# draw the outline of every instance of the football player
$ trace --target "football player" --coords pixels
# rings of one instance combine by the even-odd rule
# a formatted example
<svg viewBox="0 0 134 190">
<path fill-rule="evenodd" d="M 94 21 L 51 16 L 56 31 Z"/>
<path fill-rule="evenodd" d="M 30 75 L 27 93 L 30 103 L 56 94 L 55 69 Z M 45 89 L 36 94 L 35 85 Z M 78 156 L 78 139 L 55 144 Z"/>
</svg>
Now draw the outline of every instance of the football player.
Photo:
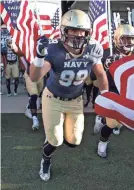
<svg viewBox="0 0 134 190">
<path fill-rule="evenodd" d="M 57 40 L 48 41 L 47 37 L 41 37 L 38 42 L 37 49 L 37 56 L 33 62 L 30 67 L 30 76 L 32 81 L 36 81 L 40 79 L 49 72 L 49 76 L 47 80 L 47 83 L 42 95 L 42 114 L 44 125 L 45 132 L 46 136 L 46 140 L 43 146 L 43 156 L 41 161 L 40 170 L 39 174 L 42 180 L 46 181 L 50 179 L 50 174 L 51 160 L 52 156 L 55 151 L 63 142 L 68 146 L 72 148 L 76 147 L 81 143 L 84 126 L 83 102 L 82 95 L 84 82 L 86 78 L 90 73 L 92 69 L 98 79 L 98 83 L 99 89 L 101 93 L 108 91 L 108 84 L 107 77 L 102 65 L 101 61 L 103 54 L 103 49 L 101 45 L 95 41 L 91 40 L 91 28 L 90 21 L 88 15 L 84 12 L 80 10 L 71 10 L 63 15 L 61 22 L 61 39 Z"/>
<path fill-rule="evenodd" d="M 109 71 L 109 66 L 116 60 L 118 60 L 123 57 L 126 56 L 132 55 L 134 52 L 134 27 L 128 24 L 122 24 L 124 25 L 119 25 L 114 34 L 114 41 L 115 47 L 117 51 L 112 57 L 108 57 L 107 61 L 106 59 L 105 67 L 107 71 L 106 71 L 109 83 L 109 90 L 115 93 L 119 93 L 116 87 L 113 79 Z M 94 129 L 95 132 L 99 132 L 101 129 L 101 134 L 100 141 L 98 145 L 98 155 L 101 157 L 106 157 L 107 155 L 107 151 L 106 153 L 108 142 L 108 140 L 110 136 L 113 131 L 113 127 L 114 129 L 114 134 L 118 134 L 120 133 L 120 129 L 122 125 L 122 124 L 113 119 L 107 118 L 106 119 L 99 116 L 97 116 L 96 121 L 96 123 Z"/>
<path fill-rule="evenodd" d="M 27 67 L 25 71 L 24 75 L 26 86 L 27 92 L 28 90 L 29 98 L 29 103 L 27 107 L 26 106 L 25 114 L 26 116 L 33 120 L 32 129 L 34 130 L 38 130 L 39 128 L 39 121 L 37 115 L 37 110 L 39 107 L 39 106 L 37 107 L 37 103 L 38 97 L 40 97 L 42 92 L 43 86 L 43 79 L 41 79 L 36 82 L 32 82 L 29 76 L 29 67 L 30 65 L 26 60 L 24 56 L 20 58 L 22 59 L 21 60 L 24 65 L 27 65 Z"/>
<path fill-rule="evenodd" d="M 36 82 L 31 81 L 30 77 L 29 76 L 29 72 L 27 71 L 25 71 L 24 76 L 26 84 L 26 88 L 30 96 L 29 102 L 29 106 L 26 108 L 25 115 L 29 117 L 30 113 L 29 115 L 29 109 L 31 112 L 31 117 L 32 115 L 31 119 L 33 120 L 32 129 L 35 130 L 39 129 L 39 121 L 37 115 L 37 102 L 38 96 L 39 98 L 42 92 L 43 86 L 43 79 L 41 79 Z"/>
<path fill-rule="evenodd" d="M 25 65 L 26 70 L 25 68 L 25 71 L 24 76 L 26 84 L 26 86 L 29 96 L 29 103 L 26 107 L 25 114 L 26 116 L 33 120 L 32 129 L 35 131 L 39 129 L 39 121 L 37 115 L 37 108 L 38 110 L 37 103 L 38 96 L 40 99 L 43 87 L 43 79 L 40 80 L 36 82 L 32 82 L 29 76 L 29 72 L 30 68 L 29 70 L 30 63 L 27 62 L 23 53 L 17 45 L 15 45 L 13 46 L 13 50 L 19 57 L 20 55 L 20 59 L 24 66 Z"/>
<path fill-rule="evenodd" d="M 14 83 L 14 96 L 17 96 L 17 92 L 19 81 L 19 70 L 18 61 L 18 57 L 14 51 L 13 50 L 13 46 L 15 45 L 12 40 L 11 37 L 9 37 L 6 42 L 7 42 L 7 47 L 6 58 L 7 62 L 6 67 L 6 79 L 7 93 L 8 91 L 7 95 L 9 98 L 12 94 L 11 95 L 10 82 L 11 76 L 13 76 L 15 82 Z"/>
</svg>

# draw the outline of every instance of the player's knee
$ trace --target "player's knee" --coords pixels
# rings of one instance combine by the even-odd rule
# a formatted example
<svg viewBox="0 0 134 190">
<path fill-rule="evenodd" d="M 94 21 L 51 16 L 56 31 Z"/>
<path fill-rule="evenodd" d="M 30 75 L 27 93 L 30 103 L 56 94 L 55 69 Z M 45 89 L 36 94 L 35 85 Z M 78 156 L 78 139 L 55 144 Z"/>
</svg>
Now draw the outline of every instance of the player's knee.
<svg viewBox="0 0 134 190">
<path fill-rule="evenodd" d="M 76 146 L 80 145 L 82 138 L 82 133 L 76 135 L 75 133 L 71 138 L 67 138 L 65 137 L 66 142 L 70 143 L 68 144 L 76 145 Z"/>
<path fill-rule="evenodd" d="M 106 124 L 109 128 L 113 128 L 117 127 L 118 122 L 115 120 L 110 118 L 106 118 Z"/>
<path fill-rule="evenodd" d="M 9 86 L 10 84 L 10 79 L 6 79 L 6 85 Z"/>
<path fill-rule="evenodd" d="M 54 146 L 57 147 L 62 145 L 63 143 L 63 137 L 56 138 L 58 137 L 54 136 L 51 135 L 50 137 L 47 137 L 49 143 Z"/>
<path fill-rule="evenodd" d="M 63 139 L 48 139 L 48 142 L 52 145 L 56 147 L 58 147 L 62 145 L 63 143 Z"/>
<path fill-rule="evenodd" d="M 36 103 L 37 99 L 37 95 L 31 95 L 30 102 L 30 108 L 33 109 L 37 109 L 37 104 Z"/>
<path fill-rule="evenodd" d="M 77 147 L 79 144 L 74 144 L 70 143 L 64 139 L 64 145 L 65 143 L 68 147 L 73 148 Z"/>
</svg>

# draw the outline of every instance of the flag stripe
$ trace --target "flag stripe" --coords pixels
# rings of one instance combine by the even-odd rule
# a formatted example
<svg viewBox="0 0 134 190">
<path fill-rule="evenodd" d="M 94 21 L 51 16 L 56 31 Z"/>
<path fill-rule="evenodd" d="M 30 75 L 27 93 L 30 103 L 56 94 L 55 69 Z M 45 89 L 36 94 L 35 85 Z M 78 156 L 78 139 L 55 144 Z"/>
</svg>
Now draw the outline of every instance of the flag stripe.
<svg viewBox="0 0 134 190">
<path fill-rule="evenodd" d="M 121 81 L 121 77 L 124 72 L 129 69 L 133 69 L 131 68 L 134 67 L 134 60 L 133 62 L 134 57 L 132 54 L 131 58 L 130 60 L 130 56 L 126 57 L 124 57 L 121 59 L 117 61 L 111 65 L 109 70 L 114 80 L 116 85 L 119 92 L 121 91 L 121 82 L 123 86 L 124 82 L 125 81 Z"/>
<path fill-rule="evenodd" d="M 134 86 L 134 72 L 133 75 L 129 76 L 127 85 L 127 89 L 126 98 L 134 101 L 134 89 L 133 91 L 131 87 Z"/>
<path fill-rule="evenodd" d="M 134 110 L 128 108 L 121 104 L 119 103 L 122 103 L 118 101 L 120 101 L 120 96 L 118 95 L 116 95 L 116 101 L 110 99 L 112 98 L 107 96 L 110 95 L 111 92 L 108 92 L 106 97 L 99 95 L 96 100 L 95 109 L 96 113 L 97 113 L 103 116 L 119 120 L 120 121 L 122 121 L 126 123 L 131 126 L 133 123 L 134 125 Z M 134 103 L 132 101 L 131 102 L 134 106 Z M 103 102 L 103 104 L 100 103 Z M 102 111 L 101 109 L 102 107 Z M 125 121 L 124 119 L 125 117 Z M 97 107 L 98 106 L 100 107 Z"/>
<path fill-rule="evenodd" d="M 123 74 L 121 76 L 121 89 L 120 94 L 121 94 L 125 97 L 126 97 L 127 91 L 128 80 L 131 75 L 133 74 L 134 76 L 134 67 L 132 68 L 130 68 L 123 72 Z"/>
<path fill-rule="evenodd" d="M 125 66 L 127 62 L 132 61 L 134 60 L 134 55 L 130 55 L 132 56 L 127 56 L 122 58 L 118 60 L 116 60 L 116 64 L 113 63 L 110 67 L 109 70 L 113 77 L 114 79 L 114 74 L 116 70 L 119 66 L 121 66 L 125 64 Z"/>
<path fill-rule="evenodd" d="M 114 110 L 109 109 L 99 106 L 101 105 L 96 104 L 95 107 L 96 114 L 97 112 L 99 115 L 101 111 L 101 115 L 107 117 L 114 119 L 118 120 L 116 121 L 124 122 L 124 124 L 126 124 L 130 126 L 131 126 L 131 130 L 133 128 L 134 131 L 134 121 L 131 120 L 125 117 L 125 116 L 118 112 Z"/>
<path fill-rule="evenodd" d="M 108 93 L 104 93 L 102 97 L 104 97 L 105 98 L 113 101 L 116 102 L 121 105 L 128 108 L 129 109 L 134 110 L 134 102 L 132 100 L 128 99 L 127 99 L 124 97 L 112 92 L 106 92 Z"/>
</svg>

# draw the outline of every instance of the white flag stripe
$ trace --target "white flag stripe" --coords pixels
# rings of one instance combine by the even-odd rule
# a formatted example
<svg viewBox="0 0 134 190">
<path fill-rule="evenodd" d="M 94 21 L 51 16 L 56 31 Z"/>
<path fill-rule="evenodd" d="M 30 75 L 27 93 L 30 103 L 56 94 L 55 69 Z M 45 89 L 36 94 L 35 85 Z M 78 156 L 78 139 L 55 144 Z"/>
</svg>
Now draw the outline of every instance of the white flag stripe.
<svg viewBox="0 0 134 190">
<path fill-rule="evenodd" d="M 127 89 L 126 98 L 131 99 L 129 100 L 134 100 L 134 89 L 132 91 L 131 87 L 133 86 L 134 87 L 134 74 L 130 76 L 129 77 L 127 83 Z"/>
<path fill-rule="evenodd" d="M 45 25 L 46 27 L 46 25 L 51 26 L 51 21 L 49 20 L 41 20 L 40 18 L 40 23 L 41 25 Z"/>
<path fill-rule="evenodd" d="M 33 40 L 34 32 L 35 31 L 31 30 L 32 34 L 31 32 L 30 39 L 30 52 L 31 60 L 34 60 L 34 53 L 33 55 L 34 49 L 34 41 Z M 31 28 L 34 27 L 34 23 L 35 25 L 34 20 L 32 20 L 30 26 L 31 24 Z M 28 53 L 27 58 L 29 55 Z"/>
<path fill-rule="evenodd" d="M 22 48 L 22 47 L 25 36 L 23 29 L 20 23 L 19 23 L 22 18 L 23 14 L 24 14 L 23 11 L 22 11 L 21 10 L 17 20 L 17 27 L 21 32 L 20 33 L 20 37 L 19 46 L 21 50 Z M 24 4 L 25 3 L 23 0 L 20 6 L 20 10 L 21 8 L 23 10 Z"/>
<path fill-rule="evenodd" d="M 6 23 L 8 31 L 10 32 L 11 28 L 10 29 L 10 24 L 11 22 L 9 18 L 7 23 Z"/>
<path fill-rule="evenodd" d="M 51 34 L 53 30 L 43 30 L 43 32 L 41 33 L 46 34 Z"/>
<path fill-rule="evenodd" d="M 4 9 L 2 13 L 4 19 L 6 17 L 7 13 L 5 9 Z"/>
<path fill-rule="evenodd" d="M 106 31 L 107 28 L 106 25 L 104 25 L 100 27 L 99 30 L 98 42 L 101 42 L 102 38 L 103 38 L 102 33 L 102 32 Z"/>
<path fill-rule="evenodd" d="M 127 118 L 133 121 L 134 121 L 134 110 L 128 108 L 122 105 L 118 104 L 118 103 L 103 96 L 99 95 L 96 99 L 95 101 L 97 104 L 102 106 L 103 108 L 111 110 L 115 110 L 123 115 Z"/>
<path fill-rule="evenodd" d="M 116 84 L 116 86 L 119 92 L 120 92 L 120 89 L 121 85 L 120 82 L 122 81 L 120 81 L 122 73 L 125 73 L 123 72 L 130 68 L 134 67 L 134 61 L 131 60 L 131 61 L 126 62 L 126 63 L 119 66 L 116 70 L 114 74 L 114 80 Z"/>
<path fill-rule="evenodd" d="M 29 17 L 28 13 L 29 13 L 28 9 L 26 9 L 26 19 L 24 19 L 23 24 L 23 25 L 26 30 L 25 39 L 26 37 L 26 53 L 27 55 L 29 50 L 28 43 L 29 30 L 26 23 L 27 19 L 28 21 L 28 15 Z"/>
<path fill-rule="evenodd" d="M 100 20 L 108 19 L 107 18 L 105 13 L 103 14 L 99 17 L 97 18 L 93 24 L 93 34 L 92 35 L 93 37 L 96 36 L 96 27 L 100 22 Z"/>
</svg>

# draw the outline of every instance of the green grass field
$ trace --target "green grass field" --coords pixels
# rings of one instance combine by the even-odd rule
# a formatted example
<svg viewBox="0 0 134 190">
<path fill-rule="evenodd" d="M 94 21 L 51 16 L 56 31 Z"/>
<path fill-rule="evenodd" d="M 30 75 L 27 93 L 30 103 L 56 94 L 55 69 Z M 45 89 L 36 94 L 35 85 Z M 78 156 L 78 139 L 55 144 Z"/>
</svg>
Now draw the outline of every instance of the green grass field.
<svg viewBox="0 0 134 190">
<path fill-rule="evenodd" d="M 2 133 L 1 162 L 1 171 L 2 189 L 5 190 L 134 190 L 134 133 L 126 128 L 122 128 L 122 133 L 118 136 L 111 135 L 108 151 L 108 157 L 105 159 L 98 157 L 96 153 L 97 145 L 99 139 L 99 135 L 93 135 L 94 115 L 92 114 L 85 114 L 85 128 L 83 140 L 80 146 L 74 149 L 71 149 L 64 145 L 59 148 L 53 157 L 52 164 L 52 177 L 50 181 L 46 183 L 40 180 L 39 175 L 38 175 L 42 153 L 42 147 L 44 140 L 44 133 L 42 123 L 39 131 L 33 132 L 31 128 L 31 120 L 25 117 L 24 114 L 2 114 L 2 125 L 1 129 Z M 41 114 L 40 119 L 41 121 Z"/>
</svg>

